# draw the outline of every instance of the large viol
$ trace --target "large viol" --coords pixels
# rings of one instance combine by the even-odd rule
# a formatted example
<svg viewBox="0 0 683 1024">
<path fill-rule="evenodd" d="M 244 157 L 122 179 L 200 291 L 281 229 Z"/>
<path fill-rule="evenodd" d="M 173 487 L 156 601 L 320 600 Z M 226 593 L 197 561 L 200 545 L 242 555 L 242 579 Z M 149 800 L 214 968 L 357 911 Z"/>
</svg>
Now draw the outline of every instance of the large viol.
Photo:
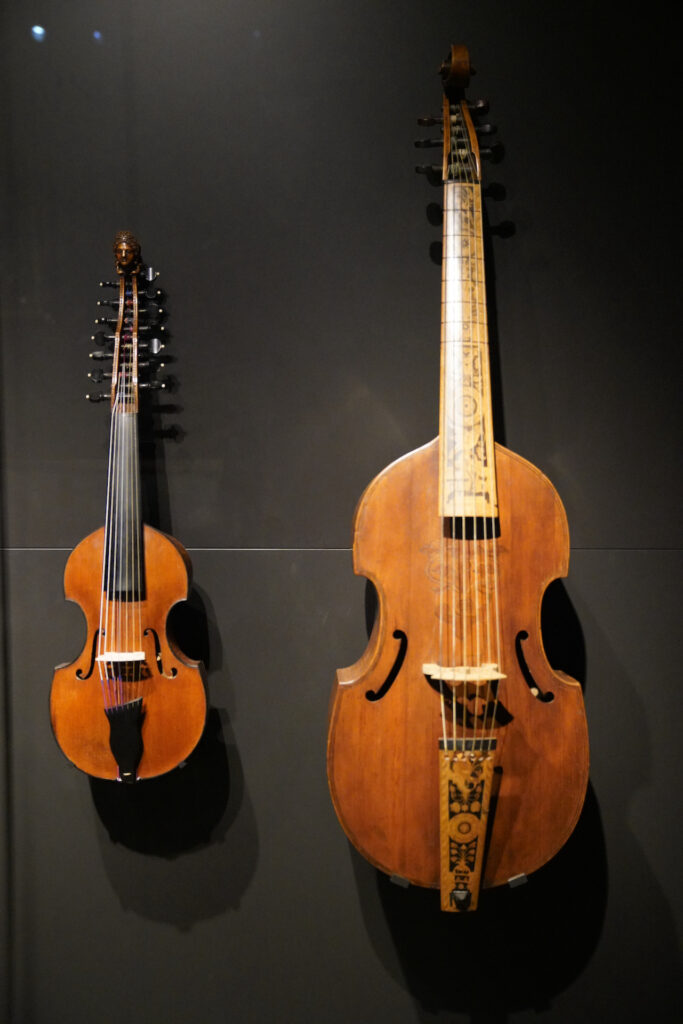
<svg viewBox="0 0 683 1024">
<path fill-rule="evenodd" d="M 91 378 L 112 382 L 109 393 L 89 395 L 92 400 L 111 399 L 111 421 L 105 525 L 80 542 L 68 559 L 64 578 L 65 596 L 80 605 L 86 618 L 86 645 L 76 660 L 55 670 L 50 699 L 52 728 L 58 743 L 68 759 L 91 776 L 131 783 L 168 772 L 186 759 L 202 735 L 206 714 L 206 697 L 200 664 L 182 655 L 167 633 L 167 616 L 174 605 L 188 597 L 190 561 L 182 545 L 142 522 L 138 436 L 139 391 L 164 385 L 153 375 L 162 344 L 154 327 L 159 315 L 154 271 L 142 264 L 139 244 L 131 232 L 119 232 L 114 243 L 118 298 L 99 302 L 115 307 L 115 316 L 97 321 L 114 332 L 99 331 L 103 350 L 91 354 L 112 369 L 93 371 Z"/>
<path fill-rule="evenodd" d="M 480 154 L 472 113 L 464 95 L 470 72 L 467 48 L 454 45 L 443 67 L 443 224 L 440 437 L 388 466 L 366 489 L 356 510 L 353 537 L 354 571 L 373 581 L 379 605 L 368 647 L 358 662 L 338 672 L 329 712 L 328 776 L 335 809 L 350 840 L 369 861 L 388 874 L 422 886 L 440 888 L 442 910 L 475 910 L 481 889 L 521 880 L 549 860 L 568 838 L 580 815 L 588 779 L 588 738 L 582 691 L 577 682 L 548 664 L 540 632 L 541 599 L 549 583 L 568 572 L 569 539 L 565 512 L 554 487 L 536 467 L 493 441 L 482 229 Z"/>
</svg>

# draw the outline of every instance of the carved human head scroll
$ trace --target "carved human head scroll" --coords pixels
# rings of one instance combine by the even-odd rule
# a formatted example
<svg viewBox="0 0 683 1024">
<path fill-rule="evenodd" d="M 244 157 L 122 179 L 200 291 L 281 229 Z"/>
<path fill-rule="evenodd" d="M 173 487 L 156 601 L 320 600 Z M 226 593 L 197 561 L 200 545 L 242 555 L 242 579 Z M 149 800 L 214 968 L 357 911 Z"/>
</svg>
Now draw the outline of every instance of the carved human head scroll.
<svg viewBox="0 0 683 1024">
<path fill-rule="evenodd" d="M 115 238 L 113 248 L 116 264 L 116 269 L 118 274 L 123 274 L 136 273 L 140 270 L 141 262 L 141 251 L 140 244 L 132 232 L 125 230 L 118 232 Z"/>
</svg>

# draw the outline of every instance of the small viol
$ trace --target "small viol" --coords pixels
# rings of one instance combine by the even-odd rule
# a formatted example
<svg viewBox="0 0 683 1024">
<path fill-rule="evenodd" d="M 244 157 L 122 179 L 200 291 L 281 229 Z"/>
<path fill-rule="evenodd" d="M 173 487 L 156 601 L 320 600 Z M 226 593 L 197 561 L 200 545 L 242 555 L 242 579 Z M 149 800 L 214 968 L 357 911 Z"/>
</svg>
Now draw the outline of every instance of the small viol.
<svg viewBox="0 0 683 1024">
<path fill-rule="evenodd" d="M 86 395 L 92 402 L 109 399 L 111 411 L 109 453 L 106 488 L 105 526 L 83 539 L 68 558 L 64 579 L 65 595 L 83 609 L 87 628 L 85 647 L 75 661 L 55 669 L 50 701 L 52 727 L 59 746 L 70 761 L 90 776 L 132 783 L 168 772 L 187 759 L 202 735 L 206 714 L 206 698 L 201 664 L 183 655 L 167 632 L 167 617 L 171 607 L 188 597 L 190 561 L 181 544 L 142 522 L 138 429 L 139 391 L 165 386 L 154 374 L 163 348 L 160 299 L 155 272 L 142 263 L 140 245 L 129 231 L 118 233 L 114 243 L 117 281 L 100 283 L 119 292 L 117 299 L 99 301 L 116 309 L 116 317 L 100 317 L 95 323 L 113 329 L 110 335 L 101 327 L 95 339 L 102 347 L 90 355 L 100 362 L 111 362 L 111 372 L 96 370 L 89 375 L 97 382 L 110 381 L 110 392 Z"/>
</svg>

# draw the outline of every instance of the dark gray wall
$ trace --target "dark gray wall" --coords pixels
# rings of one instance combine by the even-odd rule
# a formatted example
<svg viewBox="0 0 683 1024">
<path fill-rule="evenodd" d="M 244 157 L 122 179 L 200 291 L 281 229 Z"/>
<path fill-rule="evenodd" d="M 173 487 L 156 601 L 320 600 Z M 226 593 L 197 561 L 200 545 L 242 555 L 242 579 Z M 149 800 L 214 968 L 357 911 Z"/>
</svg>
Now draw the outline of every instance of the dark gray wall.
<svg viewBox="0 0 683 1024">
<path fill-rule="evenodd" d="M 9 1019 L 18 1024 L 88 1024 L 97 1019 L 143 1024 L 285 1021 L 628 1021 L 679 1020 L 681 901 L 679 606 L 680 534 L 677 181 L 670 110 L 676 58 L 655 4 L 635 13 L 615 3 L 351 1 L 46 1 L 4 6 L 4 261 L 2 277 L 3 645 L 6 757 L 0 764 L 7 825 L 1 857 Z M 439 915 L 433 893 L 395 889 L 351 851 L 331 810 L 325 779 L 326 708 L 335 668 L 353 662 L 365 647 L 364 583 L 353 576 L 349 551 L 351 515 L 362 489 L 383 466 L 436 433 L 440 273 L 429 252 L 438 235 L 424 211 L 439 195 L 414 173 L 415 117 L 439 108 L 437 68 L 451 41 L 467 41 L 478 71 L 469 95 L 488 95 L 507 155 L 486 177 L 505 186 L 506 198 L 486 204 L 489 225 L 513 222 L 514 234 L 487 236 L 498 437 L 549 474 L 566 503 L 572 538 L 571 576 L 553 589 L 545 615 L 551 659 L 584 682 L 592 742 L 592 785 L 582 822 L 563 852 L 523 888 L 490 893 L 472 920 Z M 148 518 L 189 547 L 196 572 L 191 602 L 176 624 L 188 653 L 205 658 L 212 711 L 202 746 L 183 773 L 127 791 L 91 782 L 66 763 L 51 737 L 47 706 L 52 667 L 75 656 L 82 642 L 82 615 L 63 600 L 61 577 L 68 550 L 103 519 L 107 410 L 83 402 L 97 281 L 110 274 L 112 234 L 125 225 L 137 232 L 169 295 L 177 411 L 156 414 L 153 427 L 180 425 L 180 440 L 150 435 L 145 446 Z M 47 28 L 42 44 L 29 34 L 34 22 Z"/>
</svg>

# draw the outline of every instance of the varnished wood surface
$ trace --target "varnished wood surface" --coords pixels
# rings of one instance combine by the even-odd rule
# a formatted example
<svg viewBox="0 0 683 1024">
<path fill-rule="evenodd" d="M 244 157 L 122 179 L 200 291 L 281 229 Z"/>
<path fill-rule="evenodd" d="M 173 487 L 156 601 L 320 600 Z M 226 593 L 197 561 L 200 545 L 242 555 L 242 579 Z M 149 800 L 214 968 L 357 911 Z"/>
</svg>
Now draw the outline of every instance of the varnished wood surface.
<svg viewBox="0 0 683 1024">
<path fill-rule="evenodd" d="M 171 770 L 188 757 L 201 737 L 206 717 L 206 695 L 200 664 L 184 656 L 167 636 L 166 621 L 172 606 L 187 598 L 189 558 L 179 543 L 148 526 L 144 526 L 144 547 L 146 594 L 141 604 L 142 629 L 153 628 L 158 636 L 164 677 L 157 670 L 156 649 L 152 635 L 143 637 L 145 660 L 152 674 L 140 684 L 144 713 L 142 732 L 144 748 L 137 774 L 140 779 L 157 776 Z M 65 596 L 80 606 L 86 618 L 87 632 L 83 651 L 71 664 L 57 667 L 53 679 L 50 703 L 53 732 L 66 757 L 87 774 L 100 778 L 117 779 L 118 769 L 109 745 L 109 724 L 104 711 L 102 691 L 97 665 L 87 679 L 79 679 L 76 673 L 87 674 L 91 665 L 94 637 L 99 626 L 104 528 L 89 535 L 74 549 L 67 562 L 64 580 Z"/>
<path fill-rule="evenodd" d="M 328 747 L 328 776 L 335 809 L 349 838 L 365 857 L 384 871 L 423 886 L 439 887 L 439 787 L 436 750 L 442 730 L 439 695 L 425 681 L 422 665 L 435 660 L 439 597 L 430 574 L 430 562 L 438 548 L 442 521 L 437 514 L 438 440 L 389 465 L 367 488 L 357 508 L 354 524 L 354 570 L 373 581 L 378 593 L 378 613 L 368 647 L 355 665 L 339 670 L 331 702 Z M 484 886 L 497 886 L 517 875 L 531 873 L 550 859 L 568 838 L 581 811 L 588 779 L 588 738 L 580 684 L 549 667 L 539 631 L 542 594 L 551 581 L 567 574 L 569 549 L 566 516 L 557 493 L 544 475 L 524 459 L 496 444 L 496 464 L 501 533 L 498 542 L 504 671 L 499 697 L 512 720 L 496 730 L 495 759 L 499 788 L 492 814 L 490 841 L 484 872 Z M 368 701 L 366 692 L 380 689 L 395 662 L 398 646 L 393 631 L 402 630 L 408 638 L 405 659 L 395 681 L 380 700 Z M 533 695 L 518 664 L 514 641 L 521 630 L 529 633 L 523 649 L 529 669 L 542 693 L 552 691 L 555 699 L 545 703 Z"/>
</svg>

